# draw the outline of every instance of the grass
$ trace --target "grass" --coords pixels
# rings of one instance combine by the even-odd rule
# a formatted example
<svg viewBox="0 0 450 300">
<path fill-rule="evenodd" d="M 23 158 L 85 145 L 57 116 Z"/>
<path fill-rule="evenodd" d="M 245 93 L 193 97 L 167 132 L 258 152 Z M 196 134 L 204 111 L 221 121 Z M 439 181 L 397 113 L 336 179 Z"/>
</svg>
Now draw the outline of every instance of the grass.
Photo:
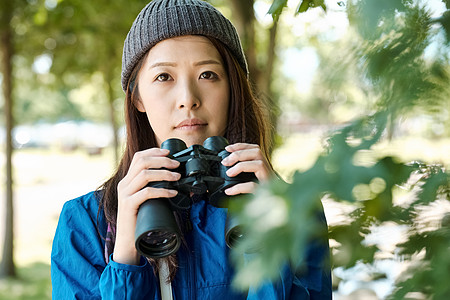
<svg viewBox="0 0 450 300">
<path fill-rule="evenodd" d="M 51 299 L 50 260 L 51 245 L 58 219 L 62 206 L 66 201 L 86 193 L 97 188 L 103 181 L 109 177 L 113 169 L 112 156 L 109 151 L 99 156 L 90 156 L 85 151 L 65 152 L 54 149 L 21 149 L 16 151 L 13 158 L 14 170 L 14 198 L 15 246 L 14 251 L 17 270 L 17 278 L 0 279 L 0 299 Z M 4 229 L 4 223 L 0 221 L 0 241 L 3 241 Z M 0 215 L 4 214 L 3 204 L 0 208 Z M 0 172 L 0 180 L 4 181 L 4 174 Z M 4 187 L 0 186 L 1 195 L 4 195 Z M 5 163 L 0 160 L 0 165 Z"/>
<path fill-rule="evenodd" d="M 32 264 L 17 268 L 17 278 L 0 279 L 0 299 L 5 300 L 38 300 L 51 299 L 50 265 L 43 263 L 37 262 Z"/>
</svg>

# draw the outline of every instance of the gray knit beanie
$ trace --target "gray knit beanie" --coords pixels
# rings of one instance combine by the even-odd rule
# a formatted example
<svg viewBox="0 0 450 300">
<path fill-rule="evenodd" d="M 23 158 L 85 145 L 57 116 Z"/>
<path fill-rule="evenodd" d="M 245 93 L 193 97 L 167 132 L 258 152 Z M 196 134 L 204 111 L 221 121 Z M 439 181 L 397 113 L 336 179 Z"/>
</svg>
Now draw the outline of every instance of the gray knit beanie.
<svg viewBox="0 0 450 300">
<path fill-rule="evenodd" d="M 132 70 L 149 49 L 161 41 L 173 37 L 187 35 L 201 35 L 213 37 L 219 40 L 226 45 L 237 60 L 244 72 L 248 72 L 246 60 L 242 48 L 239 37 L 235 28 L 230 21 L 223 16 L 219 11 L 207 2 L 199 0 L 153 0 L 143 8 L 135 20 L 125 40 L 123 52 L 121 81 L 123 90 L 126 91 L 128 81 Z"/>
</svg>

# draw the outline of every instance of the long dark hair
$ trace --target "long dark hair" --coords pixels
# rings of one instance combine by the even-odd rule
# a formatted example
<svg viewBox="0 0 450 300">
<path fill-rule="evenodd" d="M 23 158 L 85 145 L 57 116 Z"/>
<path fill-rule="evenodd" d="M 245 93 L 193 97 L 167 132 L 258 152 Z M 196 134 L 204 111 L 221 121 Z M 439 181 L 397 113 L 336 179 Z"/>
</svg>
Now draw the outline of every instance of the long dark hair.
<svg viewBox="0 0 450 300">
<path fill-rule="evenodd" d="M 223 61 L 230 82 L 230 101 L 227 126 L 224 136 L 231 144 L 239 142 L 258 144 L 266 158 L 270 162 L 269 154 L 272 146 L 272 128 L 269 123 L 267 109 L 260 100 L 255 97 L 248 77 L 232 54 L 223 43 L 213 37 L 207 37 L 219 52 Z M 118 205 L 117 184 L 124 178 L 127 173 L 135 153 L 149 148 L 158 147 L 154 132 L 150 125 L 146 114 L 136 109 L 139 98 L 138 80 L 139 72 L 147 56 L 146 54 L 134 68 L 127 86 L 125 106 L 125 119 L 127 134 L 125 151 L 114 175 L 102 185 L 103 193 L 99 205 L 99 209 L 104 211 L 104 215 L 111 228 L 115 228 L 117 215 Z M 173 279 L 176 269 L 176 259 L 173 255 L 169 260 L 170 278 Z M 116 236 L 112 236 L 108 246 L 109 252 L 113 249 Z M 155 263 L 151 261 L 155 268 Z"/>
</svg>

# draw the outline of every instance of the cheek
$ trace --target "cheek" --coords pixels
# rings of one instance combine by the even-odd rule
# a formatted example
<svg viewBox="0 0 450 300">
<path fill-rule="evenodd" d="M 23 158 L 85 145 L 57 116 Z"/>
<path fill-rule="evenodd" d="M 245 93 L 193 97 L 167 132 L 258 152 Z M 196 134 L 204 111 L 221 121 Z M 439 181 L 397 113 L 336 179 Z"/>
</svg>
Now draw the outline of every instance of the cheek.
<svg viewBox="0 0 450 300">
<path fill-rule="evenodd" d="M 164 95 L 163 95 L 157 91 L 147 88 L 143 88 L 140 92 L 142 106 L 144 109 L 151 124 L 155 123 L 156 120 L 164 119 L 167 115 L 168 106 L 166 101 L 161 101 L 161 99 L 164 99 Z"/>
<path fill-rule="evenodd" d="M 161 125 L 166 124 L 169 115 L 168 108 L 167 104 L 164 105 L 164 104 L 158 101 L 149 101 L 149 99 L 144 99 L 143 104 L 148 120 L 152 128 L 156 130 L 156 128 L 161 127 Z"/>
<path fill-rule="evenodd" d="M 161 124 L 168 122 L 167 121 L 168 116 L 166 111 L 162 109 L 157 106 L 149 106 L 151 107 L 146 107 L 146 111 L 147 117 L 152 127 L 156 127 L 161 126 Z"/>
</svg>

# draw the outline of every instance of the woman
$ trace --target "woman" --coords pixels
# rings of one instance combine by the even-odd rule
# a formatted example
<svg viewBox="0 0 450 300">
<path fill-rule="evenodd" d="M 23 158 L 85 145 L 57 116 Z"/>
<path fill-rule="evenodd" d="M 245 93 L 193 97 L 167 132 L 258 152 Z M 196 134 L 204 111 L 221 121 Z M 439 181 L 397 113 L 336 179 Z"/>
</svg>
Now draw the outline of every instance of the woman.
<svg viewBox="0 0 450 300">
<path fill-rule="evenodd" d="M 179 138 L 189 146 L 202 143 L 209 136 L 224 136 L 231 144 L 225 149 L 232 154 L 221 163 L 229 168 L 226 175 L 233 177 L 242 172 L 253 172 L 260 182 L 268 180 L 274 173 L 269 162 L 270 130 L 260 103 L 253 95 L 247 77 L 247 66 L 238 35 L 233 25 L 219 12 L 206 2 L 197 0 L 156 0 L 149 3 L 136 18 L 125 41 L 122 65 L 122 86 L 126 94 L 125 114 L 127 129 L 126 150 L 115 175 L 105 183 L 102 189 L 66 203 L 61 214 L 52 248 L 52 273 L 53 295 L 54 299 L 161 299 L 158 274 L 163 271 L 155 261 L 143 258 L 134 247 L 134 234 L 138 209 L 146 200 L 175 197 L 177 190 L 147 187 L 148 183 L 159 181 L 177 181 L 181 175 L 174 171 L 180 163 L 168 157 L 168 150 L 160 149 L 161 143 L 169 138 Z M 327 255 L 328 247 L 326 243 L 313 247 L 306 266 L 307 271 L 297 274 L 288 267 L 280 271 L 280 280 L 245 292 L 235 291 L 230 287 L 234 272 L 228 260 L 229 250 L 225 244 L 224 230 L 227 210 L 209 205 L 204 197 L 193 197 L 189 215 L 178 214 L 178 224 L 183 230 L 183 246 L 169 258 L 169 279 L 175 299 L 331 299 L 329 271 L 322 266 Z M 227 196 L 250 193 L 256 188 L 256 182 L 239 183 L 226 190 Z"/>
</svg>

